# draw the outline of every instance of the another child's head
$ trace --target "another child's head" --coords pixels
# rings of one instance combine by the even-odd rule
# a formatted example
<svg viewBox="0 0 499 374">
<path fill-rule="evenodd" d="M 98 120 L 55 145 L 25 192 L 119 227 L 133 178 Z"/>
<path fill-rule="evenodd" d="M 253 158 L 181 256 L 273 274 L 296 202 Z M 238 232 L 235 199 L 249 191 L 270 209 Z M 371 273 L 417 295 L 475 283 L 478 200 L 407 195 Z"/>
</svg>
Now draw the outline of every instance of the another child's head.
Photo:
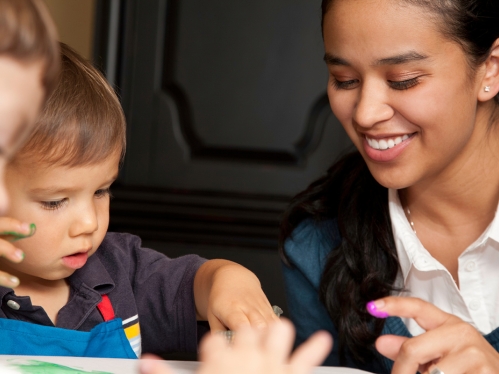
<svg viewBox="0 0 499 374">
<path fill-rule="evenodd" d="M 0 0 L 0 116 L 2 120 L 0 124 L 0 214 L 7 208 L 7 196 L 4 190 L 3 181 L 3 175 L 6 162 L 11 158 L 31 131 L 45 98 L 55 85 L 59 69 L 59 50 L 55 28 L 41 0 Z"/>
<path fill-rule="evenodd" d="M 62 58 L 60 79 L 54 91 L 48 99 L 34 131 L 7 168 L 7 187 L 12 201 L 7 215 L 25 222 L 34 222 L 38 229 L 34 237 L 19 241 L 16 245 L 25 252 L 26 258 L 21 264 L 8 264 L 4 262 L 1 266 L 9 266 L 9 272 L 18 276 L 22 284 L 29 285 L 29 279 L 42 279 L 56 281 L 66 278 L 85 264 L 88 257 L 93 254 L 102 241 L 107 230 L 109 217 L 109 187 L 117 177 L 119 165 L 125 150 L 125 121 L 121 106 L 113 90 L 97 70 L 67 46 L 61 44 Z"/>
</svg>

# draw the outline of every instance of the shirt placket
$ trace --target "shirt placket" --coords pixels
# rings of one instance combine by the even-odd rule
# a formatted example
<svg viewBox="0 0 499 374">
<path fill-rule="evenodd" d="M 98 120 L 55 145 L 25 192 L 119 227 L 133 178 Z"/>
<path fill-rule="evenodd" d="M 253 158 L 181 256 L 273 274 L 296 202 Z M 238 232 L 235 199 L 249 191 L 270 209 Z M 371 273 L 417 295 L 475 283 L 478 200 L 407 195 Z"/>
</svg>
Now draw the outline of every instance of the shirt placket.
<svg viewBox="0 0 499 374">
<path fill-rule="evenodd" d="M 483 290 L 486 285 L 483 282 L 482 275 L 480 271 L 480 263 L 481 259 L 480 252 L 484 244 L 484 241 L 472 250 L 466 251 L 459 257 L 459 271 L 458 269 L 460 288 L 460 294 L 472 320 L 474 325 L 483 333 L 487 333 L 491 331 L 489 314 L 486 307 Z"/>
</svg>

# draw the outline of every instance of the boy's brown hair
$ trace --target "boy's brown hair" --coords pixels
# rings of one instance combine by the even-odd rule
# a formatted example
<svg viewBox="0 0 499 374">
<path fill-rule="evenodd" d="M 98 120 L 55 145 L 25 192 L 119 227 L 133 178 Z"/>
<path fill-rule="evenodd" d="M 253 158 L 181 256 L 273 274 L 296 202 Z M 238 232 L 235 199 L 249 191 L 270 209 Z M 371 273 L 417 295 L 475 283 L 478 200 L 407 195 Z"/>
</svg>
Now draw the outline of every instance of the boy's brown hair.
<svg viewBox="0 0 499 374">
<path fill-rule="evenodd" d="M 126 124 L 121 105 L 113 89 L 102 75 L 92 65 L 64 43 L 60 43 L 61 55 L 61 70 L 58 82 L 54 90 L 48 99 L 32 134 L 15 158 L 13 164 L 26 161 L 51 165 L 67 166 L 71 167 L 95 164 L 118 152 L 122 160 L 125 151 L 126 141 Z"/>
<path fill-rule="evenodd" d="M 56 29 L 44 4 L 41 0 L 0 0 L 0 56 L 8 56 L 20 62 L 30 63 L 38 61 L 42 61 L 44 65 L 43 84 L 46 96 L 50 93 L 56 83 L 59 70 L 59 48 L 57 40 L 58 39 Z"/>
</svg>

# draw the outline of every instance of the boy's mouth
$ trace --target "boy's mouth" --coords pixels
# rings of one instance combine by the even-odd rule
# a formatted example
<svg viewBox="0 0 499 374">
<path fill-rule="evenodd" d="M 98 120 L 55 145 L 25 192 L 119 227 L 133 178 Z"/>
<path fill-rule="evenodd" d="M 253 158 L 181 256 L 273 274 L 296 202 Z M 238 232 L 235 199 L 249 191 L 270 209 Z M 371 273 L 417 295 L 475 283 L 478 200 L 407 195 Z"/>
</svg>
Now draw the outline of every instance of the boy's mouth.
<svg viewBox="0 0 499 374">
<path fill-rule="evenodd" d="M 88 253 L 86 252 L 80 252 L 72 255 L 66 256 L 62 258 L 64 265 L 72 269 L 78 269 L 84 266 L 87 261 L 88 257 Z"/>
</svg>

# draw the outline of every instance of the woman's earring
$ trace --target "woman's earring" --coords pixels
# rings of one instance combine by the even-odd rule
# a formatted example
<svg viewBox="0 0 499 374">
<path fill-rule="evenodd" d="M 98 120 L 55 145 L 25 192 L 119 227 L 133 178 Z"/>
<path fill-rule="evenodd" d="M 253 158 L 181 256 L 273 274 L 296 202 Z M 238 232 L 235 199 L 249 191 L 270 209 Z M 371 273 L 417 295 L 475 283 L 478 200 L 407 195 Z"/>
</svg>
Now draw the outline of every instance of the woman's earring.
<svg viewBox="0 0 499 374">
<path fill-rule="evenodd" d="M 492 87 L 489 86 L 485 86 L 484 91 L 486 92 L 490 92 L 490 88 Z"/>
</svg>

